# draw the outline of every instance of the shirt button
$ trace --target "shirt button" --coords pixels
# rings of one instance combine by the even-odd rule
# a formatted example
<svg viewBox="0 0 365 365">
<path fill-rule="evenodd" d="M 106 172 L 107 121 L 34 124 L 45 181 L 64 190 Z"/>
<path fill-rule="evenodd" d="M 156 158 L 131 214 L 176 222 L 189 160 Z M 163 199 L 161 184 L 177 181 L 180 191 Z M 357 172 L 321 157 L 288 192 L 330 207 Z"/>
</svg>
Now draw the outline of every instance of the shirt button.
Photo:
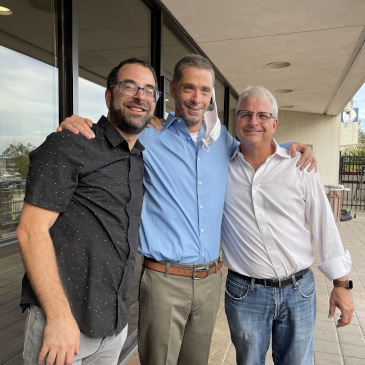
<svg viewBox="0 0 365 365">
<path fill-rule="evenodd" d="M 258 186 L 256 186 L 255 185 L 254 190 L 258 190 Z"/>
<path fill-rule="evenodd" d="M 273 251 L 273 248 L 271 247 L 269 247 L 269 251 Z"/>
<path fill-rule="evenodd" d="M 192 139 L 190 138 L 192 137 L 188 137 L 188 140 Z"/>
<path fill-rule="evenodd" d="M 266 227 L 264 225 L 261 229 L 263 230 L 261 231 L 265 231 L 266 229 Z"/>
<path fill-rule="evenodd" d="M 199 181 L 199 185 L 203 184 L 201 183 L 203 182 Z"/>
<path fill-rule="evenodd" d="M 201 210 L 203 207 L 203 205 L 200 205 Z"/>
<path fill-rule="evenodd" d="M 205 255 L 203 251 L 202 255 L 204 258 Z"/>
<path fill-rule="evenodd" d="M 260 207 L 256 206 L 256 210 L 259 211 L 260 209 Z"/>
<path fill-rule="evenodd" d="M 200 157 L 198 157 L 197 160 L 200 161 Z"/>
<path fill-rule="evenodd" d="M 278 266 L 277 269 L 279 272 L 281 270 L 281 266 Z"/>
<path fill-rule="evenodd" d="M 204 229 L 201 229 L 201 232 L 204 232 Z"/>
</svg>

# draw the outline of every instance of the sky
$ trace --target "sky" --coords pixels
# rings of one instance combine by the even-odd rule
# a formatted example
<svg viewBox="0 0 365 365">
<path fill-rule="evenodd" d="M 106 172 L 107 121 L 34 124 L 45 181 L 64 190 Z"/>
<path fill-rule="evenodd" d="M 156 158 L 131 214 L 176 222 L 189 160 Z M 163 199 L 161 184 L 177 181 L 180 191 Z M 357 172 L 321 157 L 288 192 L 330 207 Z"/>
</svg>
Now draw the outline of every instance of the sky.
<svg viewBox="0 0 365 365">
<path fill-rule="evenodd" d="M 1 62 L 0 73 L 1 86 L 0 91 L 0 154 L 11 144 L 17 144 L 21 142 L 25 144 L 30 143 L 35 146 L 40 145 L 51 132 L 55 131 L 58 125 L 58 70 L 54 67 L 24 55 L 0 46 L 0 58 Z M 79 114 L 96 122 L 102 114 L 106 115 L 107 111 L 105 104 L 105 87 L 101 86 L 80 78 L 79 83 Z"/>
<path fill-rule="evenodd" d="M 353 103 L 354 107 L 358 107 L 359 109 L 359 121 L 361 118 L 361 127 L 364 131 L 365 129 L 365 83 L 359 90 L 353 98 Z"/>
</svg>

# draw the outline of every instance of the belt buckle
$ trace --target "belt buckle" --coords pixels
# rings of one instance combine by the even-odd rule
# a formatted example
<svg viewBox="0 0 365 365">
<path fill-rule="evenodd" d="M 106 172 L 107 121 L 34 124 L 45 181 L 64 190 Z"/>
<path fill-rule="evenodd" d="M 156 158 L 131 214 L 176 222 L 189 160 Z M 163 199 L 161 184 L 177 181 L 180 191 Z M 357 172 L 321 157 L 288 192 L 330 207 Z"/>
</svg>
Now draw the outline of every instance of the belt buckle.
<svg viewBox="0 0 365 365">
<path fill-rule="evenodd" d="M 275 287 L 277 286 L 270 285 L 265 284 L 270 280 L 273 282 L 276 280 L 268 279 L 264 279 L 264 286 L 268 288 L 269 287 Z M 281 288 L 281 279 L 277 279 L 278 285 L 277 287 L 280 288 Z"/>
<path fill-rule="evenodd" d="M 193 280 L 199 280 L 205 278 L 209 275 L 209 271 L 210 267 L 209 266 L 205 266 L 207 267 L 195 268 L 193 270 L 193 277 L 192 275 Z M 197 278 L 196 276 L 196 272 L 204 272 L 204 271 L 206 272 L 206 276 L 205 276 L 201 278 Z"/>
</svg>

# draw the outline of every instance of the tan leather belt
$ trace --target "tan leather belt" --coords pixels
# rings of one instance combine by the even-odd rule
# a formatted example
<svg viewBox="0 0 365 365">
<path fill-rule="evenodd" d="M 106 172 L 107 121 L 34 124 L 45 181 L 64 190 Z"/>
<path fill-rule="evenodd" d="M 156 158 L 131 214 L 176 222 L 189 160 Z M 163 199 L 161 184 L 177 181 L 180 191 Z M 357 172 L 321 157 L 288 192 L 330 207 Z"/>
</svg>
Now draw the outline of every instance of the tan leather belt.
<svg viewBox="0 0 365 365">
<path fill-rule="evenodd" d="M 216 268 L 221 269 L 223 265 L 223 261 L 217 261 L 217 266 L 215 262 L 211 265 L 206 267 L 202 267 L 191 269 L 169 265 L 168 269 L 166 263 L 162 263 L 151 260 L 145 257 L 143 265 L 148 268 L 155 271 L 162 272 L 168 274 L 190 277 L 194 279 L 199 279 L 207 277 L 212 274 L 216 272 Z"/>
</svg>

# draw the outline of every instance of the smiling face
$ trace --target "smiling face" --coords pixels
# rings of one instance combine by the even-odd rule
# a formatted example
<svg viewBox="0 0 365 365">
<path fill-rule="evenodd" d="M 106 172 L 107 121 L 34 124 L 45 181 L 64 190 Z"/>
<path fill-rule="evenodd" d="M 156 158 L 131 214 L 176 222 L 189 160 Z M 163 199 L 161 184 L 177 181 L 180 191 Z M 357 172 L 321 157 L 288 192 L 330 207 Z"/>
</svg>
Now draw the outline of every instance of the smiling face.
<svg viewBox="0 0 365 365">
<path fill-rule="evenodd" d="M 120 93 L 118 84 L 110 90 L 106 90 L 106 103 L 109 110 L 108 119 L 116 128 L 125 133 L 132 135 L 140 134 L 152 117 L 156 106 L 156 103 L 144 99 L 143 91 L 139 89 L 135 96 L 127 96 Z M 146 87 L 156 87 L 154 77 L 151 71 L 147 68 L 139 64 L 124 64 L 119 70 L 117 80 L 119 82 L 127 81 L 143 88 Z"/>
<path fill-rule="evenodd" d="M 172 96 L 175 100 L 175 116 L 184 120 L 190 132 L 196 132 L 200 130 L 203 116 L 209 105 L 212 96 L 213 82 L 213 77 L 210 70 L 193 67 L 187 67 L 183 70 L 181 79 L 175 84 L 171 81 L 170 90 Z"/>
<path fill-rule="evenodd" d="M 249 98 L 243 99 L 238 110 L 246 110 L 254 113 L 251 119 L 244 121 L 235 116 L 235 130 L 237 137 L 241 143 L 242 147 L 257 145 L 261 147 L 269 147 L 271 139 L 276 130 L 278 123 L 278 118 L 272 118 L 266 123 L 260 123 L 260 121 L 257 117 L 256 112 L 267 112 L 272 113 L 272 103 L 269 99 Z"/>
</svg>

